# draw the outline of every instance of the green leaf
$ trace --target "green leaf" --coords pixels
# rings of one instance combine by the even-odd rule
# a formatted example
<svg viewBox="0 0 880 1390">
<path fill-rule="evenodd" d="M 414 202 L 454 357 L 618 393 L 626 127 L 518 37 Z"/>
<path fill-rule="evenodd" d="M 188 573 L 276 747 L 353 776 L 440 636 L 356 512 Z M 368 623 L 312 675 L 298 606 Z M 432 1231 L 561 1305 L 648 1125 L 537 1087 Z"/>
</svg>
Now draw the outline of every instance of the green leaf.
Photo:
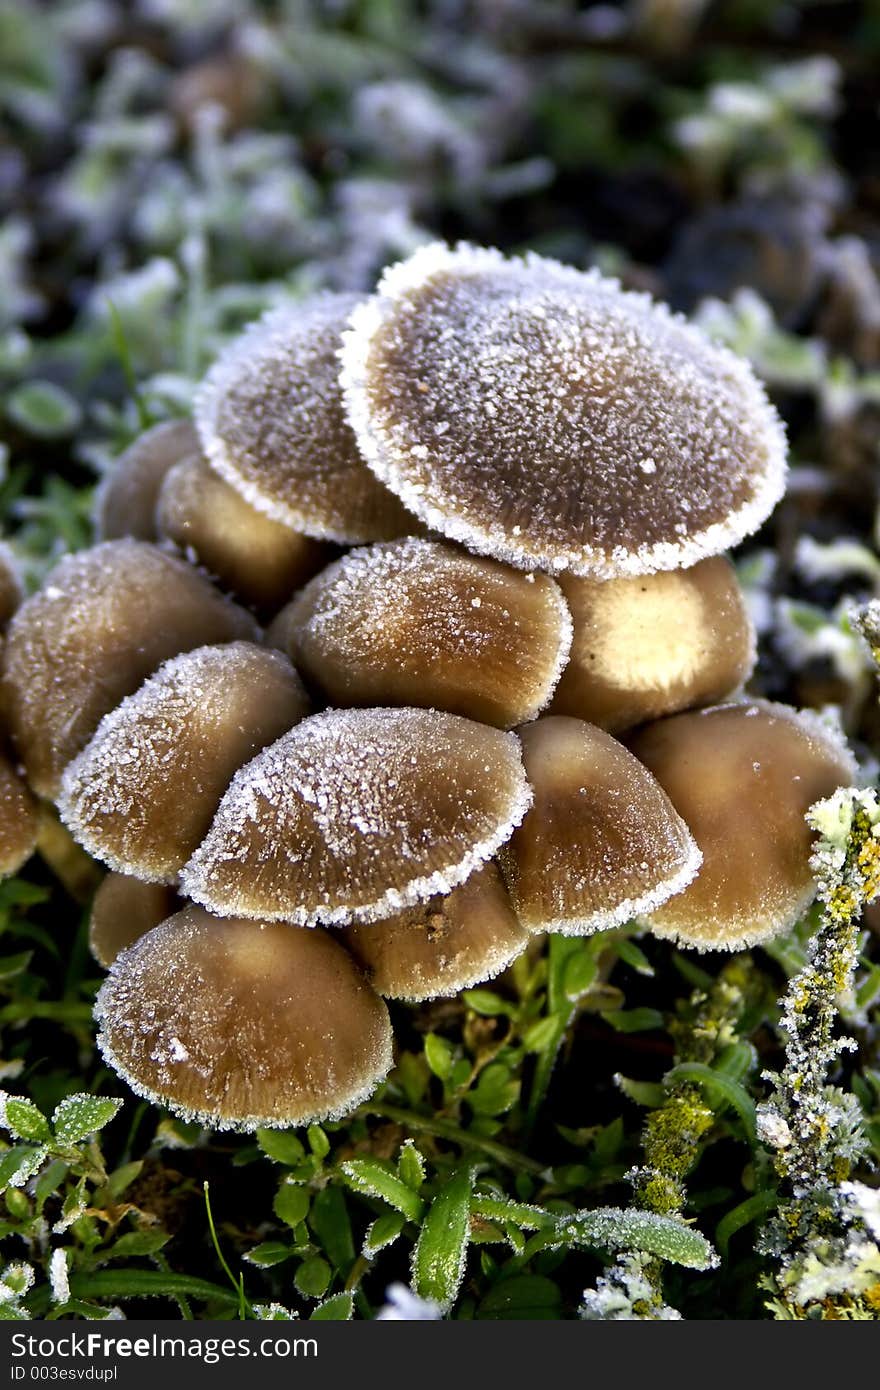
<svg viewBox="0 0 880 1390">
<path fill-rule="evenodd" d="M 124 1234 L 111 1246 L 102 1253 L 102 1258 L 112 1259 L 153 1254 L 167 1244 L 170 1239 L 170 1234 L 162 1231 L 138 1231 Z"/>
<path fill-rule="evenodd" d="M 555 1233 L 561 1244 L 617 1249 L 631 1249 L 658 1256 L 666 1261 L 697 1269 L 708 1269 L 717 1265 L 717 1258 L 710 1244 L 702 1234 L 679 1219 L 633 1209 L 600 1208 L 581 1212 L 561 1218 Z"/>
<path fill-rule="evenodd" d="M 449 1077 L 453 1064 L 453 1049 L 447 1041 L 435 1033 L 428 1033 L 424 1040 L 424 1053 L 430 1069 L 440 1080 L 445 1082 Z"/>
<path fill-rule="evenodd" d="M 731 1106 L 739 1116 L 749 1142 L 754 1145 L 757 1141 L 756 1128 L 756 1107 L 754 1101 L 741 1084 L 730 1077 L 702 1063 L 686 1062 L 673 1067 L 665 1076 L 664 1083 L 668 1085 L 678 1081 L 689 1081 L 699 1086 L 707 1092 L 713 1108 L 722 1108 L 726 1104 Z"/>
<path fill-rule="evenodd" d="M 60 1102 L 53 1115 L 53 1123 L 57 1140 L 64 1145 L 72 1145 L 99 1131 L 116 1116 L 123 1103 L 120 1099 L 97 1097 L 86 1094 L 76 1094 L 67 1097 Z"/>
<path fill-rule="evenodd" d="M 293 1256 L 297 1251 L 279 1241 L 272 1241 L 260 1243 L 243 1256 L 244 1260 L 259 1267 L 272 1267 Z"/>
<path fill-rule="evenodd" d="M 558 1045 L 564 1024 L 560 1025 L 559 1015 L 550 1015 L 538 1020 L 527 1028 L 523 1034 L 523 1044 L 528 1052 L 539 1054 L 549 1049 L 555 1049 Z"/>
<path fill-rule="evenodd" d="M 17 1145 L 0 1156 L 0 1192 L 8 1186 L 21 1187 L 38 1171 L 48 1154 L 47 1146 Z"/>
<path fill-rule="evenodd" d="M 309 1224 L 335 1269 L 341 1272 L 348 1271 L 355 1258 L 355 1247 L 344 1193 L 337 1187 L 327 1186 L 319 1191 L 313 1199 Z"/>
<path fill-rule="evenodd" d="M 754 1221 L 761 1221 L 777 1208 L 778 1197 L 775 1192 L 766 1190 L 754 1194 L 726 1213 L 716 1228 L 716 1241 L 722 1258 L 726 1260 L 730 1241 L 736 1233 Z"/>
<path fill-rule="evenodd" d="M 112 1197 L 119 1198 L 139 1175 L 143 1168 L 143 1160 L 135 1160 L 120 1166 L 109 1175 L 106 1185 Z"/>
<path fill-rule="evenodd" d="M 37 1107 L 25 1097 L 7 1096 L 3 1110 L 3 1124 L 14 1137 L 43 1144 L 51 1141 L 52 1135 L 48 1121 Z"/>
<path fill-rule="evenodd" d="M 424 1201 L 387 1165 L 375 1158 L 356 1158 L 341 1163 L 341 1170 L 351 1188 L 362 1195 L 378 1198 L 402 1213 L 409 1220 L 419 1222 L 424 1210 Z"/>
<path fill-rule="evenodd" d="M 470 989 L 462 992 L 462 999 L 468 1008 L 483 1016 L 499 1016 L 511 1013 L 511 1005 L 495 993 L 484 989 Z"/>
<path fill-rule="evenodd" d="M 598 972 L 598 960 L 592 955 L 585 952 L 574 956 L 566 962 L 563 974 L 562 988 L 566 1001 L 575 1002 L 586 994 L 595 982 Z"/>
<path fill-rule="evenodd" d="M 557 1227 L 558 1217 L 542 1208 L 527 1204 L 514 1202 L 507 1199 L 475 1195 L 470 1202 L 471 1215 L 490 1221 L 505 1223 L 511 1222 L 527 1230 L 536 1230 Z"/>
<path fill-rule="evenodd" d="M 13 979 L 27 970 L 33 956 L 33 951 L 26 951 L 0 958 L 0 980 L 7 981 Z"/>
<path fill-rule="evenodd" d="M 659 1108 L 664 1102 L 666 1098 L 666 1093 L 663 1087 L 658 1083 L 640 1081 L 617 1074 L 615 1081 L 622 1093 L 636 1104 L 650 1108 Z"/>
<path fill-rule="evenodd" d="M 286 1180 L 281 1183 L 273 1203 L 273 1210 L 276 1216 L 292 1228 L 298 1226 L 307 1216 L 310 1206 L 310 1195 L 307 1189 L 295 1183 Z"/>
<path fill-rule="evenodd" d="M 343 1292 L 332 1296 L 319 1303 L 311 1313 L 310 1320 L 348 1321 L 352 1319 L 353 1313 L 353 1294 L 349 1292 Z"/>
<path fill-rule="evenodd" d="M 321 1255 L 314 1255 L 303 1261 L 297 1270 L 294 1279 L 294 1283 L 299 1293 L 305 1297 L 321 1298 L 329 1285 L 332 1275 L 332 1271 L 327 1261 Z"/>
<path fill-rule="evenodd" d="M 402 1181 L 414 1191 L 418 1191 L 424 1183 L 425 1177 L 425 1166 L 423 1157 L 411 1139 L 407 1139 L 402 1146 L 398 1158 L 398 1173 Z"/>
<path fill-rule="evenodd" d="M 152 1297 L 174 1298 L 180 1296 L 197 1299 L 206 1302 L 219 1303 L 228 1308 L 239 1309 L 240 1295 L 236 1289 L 222 1287 L 193 1276 L 181 1275 L 165 1270 L 140 1270 L 130 1269 L 104 1270 L 72 1276 L 70 1281 L 71 1295 L 80 1298 L 108 1298 L 115 1300 L 129 1298 Z"/>
<path fill-rule="evenodd" d="M 367 1230 L 363 1246 L 363 1253 L 366 1258 L 370 1259 L 397 1239 L 403 1230 L 405 1223 L 404 1219 L 398 1212 L 390 1212 L 377 1218 Z"/>
<path fill-rule="evenodd" d="M 313 1155 L 321 1160 L 330 1153 L 330 1142 L 321 1125 L 313 1124 L 308 1127 L 307 1136 L 310 1149 Z"/>
<path fill-rule="evenodd" d="M 505 1113 L 516 1103 L 520 1092 L 520 1083 L 512 1077 L 509 1068 L 501 1062 L 494 1062 L 485 1067 L 481 1073 L 477 1084 L 467 1097 L 468 1102 L 476 1114 L 493 1116 Z"/>
<path fill-rule="evenodd" d="M 433 1200 L 425 1217 L 413 1257 L 413 1273 L 416 1291 L 420 1297 L 435 1301 L 444 1312 L 449 1310 L 457 1294 L 464 1276 L 470 1225 L 471 1173 L 466 1170 L 458 1170 L 449 1180 Z"/>
<path fill-rule="evenodd" d="M 60 387 L 51 382 L 42 380 L 32 380 L 19 386 L 8 395 L 5 404 L 6 415 L 20 428 L 32 435 L 41 438 L 56 438 L 74 433 L 81 420 L 81 410 L 76 400 Z"/>
<path fill-rule="evenodd" d="M 642 1007 L 629 1010 L 613 1010 L 602 1013 L 603 1019 L 607 1022 L 617 1031 L 625 1033 L 631 1033 L 658 1030 L 662 1029 L 664 1025 L 663 1015 L 657 1010 L 649 1007 Z"/>
<path fill-rule="evenodd" d="M 554 1281 L 543 1276 L 532 1274 L 519 1274 L 502 1279 L 493 1286 L 478 1306 L 475 1316 L 480 1320 L 549 1320 L 562 1318 L 562 1297 L 560 1289 Z"/>
<path fill-rule="evenodd" d="M 266 1156 L 276 1162 L 292 1167 L 298 1166 L 305 1157 L 305 1148 L 297 1136 L 291 1131 L 268 1129 L 257 1129 L 256 1138 L 260 1148 Z"/>
<path fill-rule="evenodd" d="M 641 975 L 647 977 L 653 977 L 655 973 L 654 969 L 646 955 L 636 943 L 628 938 L 623 938 L 615 942 L 615 950 L 620 959 Z"/>
</svg>

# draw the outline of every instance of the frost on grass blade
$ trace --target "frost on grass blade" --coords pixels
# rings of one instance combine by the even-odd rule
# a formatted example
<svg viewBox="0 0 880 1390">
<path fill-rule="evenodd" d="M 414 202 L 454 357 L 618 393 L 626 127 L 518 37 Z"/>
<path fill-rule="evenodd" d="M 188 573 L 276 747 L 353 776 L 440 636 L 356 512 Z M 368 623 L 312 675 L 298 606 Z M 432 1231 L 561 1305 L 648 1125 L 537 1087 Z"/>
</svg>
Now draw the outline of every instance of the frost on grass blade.
<svg viewBox="0 0 880 1390">
<path fill-rule="evenodd" d="M 414 709 L 333 710 L 304 721 L 238 772 L 224 797 L 208 835 L 181 873 L 182 891 L 213 911 L 306 924 L 378 920 L 435 894 L 449 892 L 495 852 L 524 814 L 531 799 L 515 736 L 454 715 Z"/>
<path fill-rule="evenodd" d="M 565 664 L 571 641 L 571 619 L 558 585 L 546 575 L 525 575 L 500 564 L 434 541 L 410 538 L 353 551 L 317 576 L 290 605 L 291 655 L 338 705 L 410 705 L 439 708 L 507 729 L 534 718 L 548 701 Z"/>
<path fill-rule="evenodd" d="M 369 466 L 427 525 L 481 553 L 520 564 L 605 578 L 676 568 L 727 549 L 761 524 L 783 493 L 786 442 L 781 423 L 749 366 L 644 294 L 623 291 L 617 282 L 533 255 L 508 261 L 497 251 L 432 244 L 385 272 L 375 296 L 355 309 L 343 341 L 343 384 L 347 414 Z"/>
<path fill-rule="evenodd" d="M 615 926 L 664 902 L 694 878 L 701 856 L 687 827 L 663 790 L 621 743 L 588 723 L 567 717 L 551 715 L 528 726 L 520 733 L 527 776 L 534 792 L 534 804 L 498 855 L 519 920 L 531 930 L 583 935 Z"/>
<path fill-rule="evenodd" d="M 99 993 L 95 1014 L 101 1025 L 99 1045 L 106 1060 L 138 1095 L 167 1106 L 180 1116 L 219 1128 L 287 1127 L 342 1116 L 368 1096 L 392 1065 L 392 1037 L 386 1008 L 348 955 L 327 933 L 268 923 L 216 918 L 191 905 L 144 936 L 116 960 Z"/>
<path fill-rule="evenodd" d="M 57 794 L 64 768 L 87 743 L 103 717 L 168 658 L 203 644 L 256 637 L 254 619 L 218 594 L 206 579 L 188 565 L 143 542 L 124 538 L 66 557 L 51 573 L 40 590 L 23 604 L 11 623 L 6 644 L 3 680 L 10 730 L 31 784 L 39 794 L 52 798 Z"/>
<path fill-rule="evenodd" d="M 691 830 L 704 858 L 697 877 L 681 894 L 645 914 L 646 925 L 656 934 L 674 938 L 699 949 L 737 949 L 764 941 L 792 927 L 816 894 L 810 862 L 813 841 L 805 817 L 810 805 L 856 779 L 855 762 L 842 741 L 814 715 L 763 701 L 749 700 L 678 715 L 645 727 L 630 741 L 633 752 L 654 774 Z"/>
<path fill-rule="evenodd" d="M 307 714 L 310 704 L 298 675 L 284 657 L 247 642 L 197 648 L 168 662 L 134 694 L 105 716 L 85 750 L 65 769 L 59 801 L 60 815 L 80 844 L 116 871 L 163 883 L 175 883 L 180 869 L 205 835 L 233 774 L 263 748 Z"/>
<path fill-rule="evenodd" d="M 344 323 L 357 300 L 351 295 L 323 294 L 306 301 L 275 308 L 236 339 L 210 370 L 195 399 L 195 420 L 205 455 L 215 470 L 256 509 L 303 535 L 346 543 L 384 539 L 408 533 L 416 524 L 394 496 L 379 484 L 361 460 L 356 443 L 343 415 L 336 356 Z"/>
</svg>

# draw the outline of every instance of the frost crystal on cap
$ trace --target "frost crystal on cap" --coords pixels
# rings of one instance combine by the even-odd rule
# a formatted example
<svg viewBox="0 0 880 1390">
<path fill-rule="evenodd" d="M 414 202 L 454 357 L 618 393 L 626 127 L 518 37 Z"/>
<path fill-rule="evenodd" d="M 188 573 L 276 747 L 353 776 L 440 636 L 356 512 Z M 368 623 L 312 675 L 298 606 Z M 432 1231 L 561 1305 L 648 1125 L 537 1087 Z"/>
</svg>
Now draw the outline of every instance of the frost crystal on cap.
<svg viewBox="0 0 880 1390">
<path fill-rule="evenodd" d="M 318 575 L 290 605 L 291 650 L 297 663 L 338 705 L 405 705 L 438 708 L 506 728 L 534 718 L 549 699 L 567 657 L 571 638 L 571 618 L 557 583 L 545 575 L 524 575 L 494 561 L 470 555 L 443 543 L 411 538 L 354 551 Z"/>
<path fill-rule="evenodd" d="M 210 370 L 195 399 L 195 419 L 204 452 L 214 468 L 256 509 L 303 535 L 347 543 L 391 538 L 412 531 L 416 524 L 392 494 L 378 484 L 359 456 L 355 439 L 343 415 L 336 356 L 343 326 L 356 300 L 348 294 L 323 294 L 307 301 L 274 309 L 237 338 Z"/>
<path fill-rule="evenodd" d="M 534 804 L 498 856 L 518 917 L 527 928 L 579 936 L 616 926 L 663 903 L 693 879 L 701 856 L 687 827 L 662 789 L 625 747 L 604 732 L 580 720 L 556 716 L 543 718 L 521 731 L 524 763 L 534 794 Z"/>
<path fill-rule="evenodd" d="M 621 290 L 617 282 L 533 255 L 514 262 L 491 250 L 433 244 L 386 272 L 373 299 L 355 309 L 344 337 L 342 377 L 347 413 L 371 469 L 426 524 L 473 549 L 511 562 L 603 578 L 676 568 L 725 549 L 759 526 L 783 493 L 786 444 L 781 423 L 747 364 L 644 295 Z"/>
<path fill-rule="evenodd" d="M 525 949 L 530 935 L 518 922 L 496 864 L 490 863 L 473 873 L 466 882 L 444 896 L 434 897 L 383 920 L 345 927 L 338 938 L 366 970 L 374 988 L 384 996 L 413 1002 L 451 995 L 499 974 Z"/>
<path fill-rule="evenodd" d="M 117 871 L 157 882 L 174 883 L 180 870 L 205 835 L 232 776 L 246 762 L 307 714 L 310 704 L 296 672 L 282 656 L 245 642 L 188 651 L 163 665 L 158 673 L 104 717 L 91 741 L 65 771 L 59 801 L 60 815 L 80 844 Z"/>
<path fill-rule="evenodd" d="M 690 828 L 703 854 L 702 868 L 687 889 L 646 918 L 652 932 L 703 949 L 735 949 L 761 942 L 791 927 L 813 899 L 816 890 L 810 867 L 811 833 L 804 816 L 810 806 L 855 779 L 856 767 L 847 749 L 815 715 L 761 700 L 723 705 L 662 720 L 643 729 L 630 741 L 633 752 L 652 772 Z"/>
<path fill-rule="evenodd" d="M 10 625 L 5 652 L 3 685 L 9 712 L 10 730 L 34 790 L 50 798 L 57 794 L 63 769 L 83 748 L 105 715 L 169 657 L 203 644 L 256 636 L 256 625 L 247 613 L 222 597 L 192 567 L 143 542 L 124 538 L 66 557 L 50 574 L 40 591 L 24 602 Z"/>
<path fill-rule="evenodd" d="M 214 911 L 311 925 L 380 919 L 435 894 L 449 892 L 496 851 L 525 813 L 531 799 L 516 737 L 455 715 L 415 709 L 335 710 L 310 718 L 265 750 L 234 777 L 207 837 L 180 875 L 184 893 Z"/>
<path fill-rule="evenodd" d="M 98 1042 L 105 1059 L 139 1095 L 217 1128 L 253 1129 L 259 1126 L 292 1126 L 342 1116 L 368 1096 L 391 1067 L 392 1036 L 386 1007 L 346 952 L 327 933 L 265 923 L 219 919 L 191 905 L 150 932 L 117 958 L 97 997 L 96 1016 L 102 1027 Z"/>
</svg>

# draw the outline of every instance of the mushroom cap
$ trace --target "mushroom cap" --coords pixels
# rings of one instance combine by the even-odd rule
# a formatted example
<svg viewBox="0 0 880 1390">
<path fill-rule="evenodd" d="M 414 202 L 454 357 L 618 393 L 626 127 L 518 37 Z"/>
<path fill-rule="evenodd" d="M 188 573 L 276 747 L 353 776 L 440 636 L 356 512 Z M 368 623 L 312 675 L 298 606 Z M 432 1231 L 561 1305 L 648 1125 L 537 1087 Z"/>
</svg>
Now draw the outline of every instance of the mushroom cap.
<svg viewBox="0 0 880 1390">
<path fill-rule="evenodd" d="M 155 513 L 157 500 L 162 483 L 169 470 L 181 460 L 198 449 L 198 436 L 191 420 L 179 419 L 160 423 L 144 432 L 115 461 L 97 489 L 95 505 L 95 524 L 98 540 L 111 540 L 128 536 L 147 541 L 157 539 Z"/>
<path fill-rule="evenodd" d="M 603 731 L 574 718 L 550 715 L 524 728 L 520 734 L 527 777 L 535 795 L 532 806 L 498 856 L 518 919 L 530 930 L 581 936 L 614 927 L 663 903 L 693 879 L 700 864 L 700 853 L 689 830 L 658 783 L 625 747 Z"/>
<path fill-rule="evenodd" d="M 507 729 L 535 717 L 549 700 L 566 660 L 571 639 L 571 620 L 557 583 L 546 575 L 525 575 L 495 561 L 470 555 L 444 543 L 412 537 L 350 552 L 318 575 L 290 604 L 290 650 L 300 668 L 338 705 L 399 705 L 434 707 Z"/>
<path fill-rule="evenodd" d="M 103 1056 L 136 1093 L 185 1117 L 219 1129 L 294 1126 L 342 1116 L 366 1098 L 389 1070 L 392 1059 L 392 1035 L 386 1007 L 345 950 L 328 933 L 269 923 L 216 918 L 191 904 L 121 952 L 99 992 L 95 1014 L 102 1027 L 98 1040 Z"/>
<path fill-rule="evenodd" d="M 494 854 L 531 802 L 516 737 L 455 715 L 415 709 L 332 710 L 305 720 L 237 773 L 220 805 L 209 834 L 180 874 L 184 894 L 216 912 L 309 925 L 379 920 L 432 895 L 449 892 Z"/>
<path fill-rule="evenodd" d="M 651 913 L 646 923 L 653 932 L 701 949 L 734 949 L 759 943 L 791 927 L 813 899 L 815 888 L 809 863 L 813 841 L 804 815 L 813 803 L 854 780 L 856 767 L 845 745 L 814 714 L 761 700 L 722 705 L 662 720 L 639 731 L 629 743 L 634 753 L 653 772 L 690 828 L 703 854 L 703 864 L 695 880 L 678 896 Z"/>
<path fill-rule="evenodd" d="M 89 921 L 89 946 L 94 959 L 105 968 L 109 968 L 120 953 L 172 914 L 177 900 L 174 891 L 166 885 L 145 882 L 130 875 L 111 872 L 104 877 L 93 898 Z"/>
<path fill-rule="evenodd" d="M 717 701 L 730 694 L 748 678 L 755 663 L 755 635 L 733 565 L 725 556 L 706 559 L 687 569 L 602 582 L 565 574 L 558 581 L 571 611 L 574 629 L 571 655 L 549 707 L 549 712 L 579 717 L 615 733 L 650 719 Z"/>
<path fill-rule="evenodd" d="M 253 508 L 246 500 L 205 463 L 197 453 L 179 462 L 168 472 L 161 486 L 156 512 L 158 535 L 175 543 L 187 555 L 191 554 L 227 588 L 255 607 L 274 609 L 284 603 L 290 595 L 325 565 L 335 552 L 326 545 L 294 531 Z"/>
<path fill-rule="evenodd" d="M 24 598 L 24 588 L 17 560 L 12 550 L 7 544 L 0 542 L 0 630 L 4 629 Z"/>
<path fill-rule="evenodd" d="M 414 1002 L 452 995 L 497 975 L 522 953 L 531 938 L 516 917 L 497 866 L 492 861 L 474 872 L 464 883 L 446 895 L 438 895 L 380 921 L 344 927 L 338 937 L 365 970 L 372 985 L 382 996 Z"/>
<path fill-rule="evenodd" d="M 6 752 L 0 748 L 0 878 L 6 878 L 16 873 L 32 854 L 36 846 L 39 828 L 38 807 L 23 778 Z"/>
<path fill-rule="evenodd" d="M 53 570 L 40 590 L 23 603 L 10 624 L 4 656 L 3 688 L 9 727 L 33 789 L 50 799 L 56 796 L 64 768 L 88 742 L 102 718 L 170 656 L 202 644 L 255 637 L 257 629 L 252 617 L 222 596 L 190 566 L 141 541 L 123 538 L 68 556 Z"/>
<path fill-rule="evenodd" d="M 134 693 L 105 715 L 89 743 L 64 771 L 58 805 L 61 817 L 79 843 L 117 872 L 134 874 L 146 880 L 171 884 L 207 832 L 225 790 L 237 769 L 310 712 L 308 697 L 296 672 L 283 656 L 245 641 L 190 650 L 167 662 Z"/>
<path fill-rule="evenodd" d="M 392 494 L 382 487 L 364 464 L 342 410 L 337 357 L 342 329 L 357 299 L 352 295 L 324 293 L 305 301 L 275 308 L 237 337 L 209 371 L 195 398 L 195 418 L 203 450 L 213 468 L 260 512 L 304 535 L 347 544 L 402 536 L 416 528 L 415 520 Z"/>
<path fill-rule="evenodd" d="M 615 281 L 534 255 L 509 261 L 495 250 L 433 244 L 385 272 L 375 296 L 354 310 L 343 341 L 342 378 L 347 412 L 363 454 L 376 476 L 430 527 L 478 551 L 520 565 L 606 578 L 677 568 L 726 549 L 759 526 L 782 495 L 785 475 L 785 439 L 781 423 L 749 366 L 644 294 L 623 291 Z"/>
</svg>

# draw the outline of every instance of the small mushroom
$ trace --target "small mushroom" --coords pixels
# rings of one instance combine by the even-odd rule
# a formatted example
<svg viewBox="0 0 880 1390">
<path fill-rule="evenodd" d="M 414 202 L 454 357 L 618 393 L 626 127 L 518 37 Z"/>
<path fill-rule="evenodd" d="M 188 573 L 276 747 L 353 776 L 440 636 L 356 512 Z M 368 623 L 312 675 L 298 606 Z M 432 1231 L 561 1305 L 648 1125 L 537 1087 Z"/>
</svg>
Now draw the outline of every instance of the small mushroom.
<svg viewBox="0 0 880 1390">
<path fill-rule="evenodd" d="M 89 943 L 91 952 L 96 961 L 105 968 L 109 968 L 120 953 L 171 915 L 175 911 L 176 895 L 169 886 L 146 882 L 130 875 L 111 872 L 104 877 L 93 898 L 89 922 Z"/>
<path fill-rule="evenodd" d="M 205 835 L 234 772 L 308 713 L 308 700 L 299 677 L 283 656 L 244 641 L 190 650 L 165 663 L 142 687 L 105 715 L 92 739 L 64 772 L 59 799 L 59 814 L 80 844 L 114 870 L 170 885 Z"/>
<path fill-rule="evenodd" d="M 518 918 L 530 930 L 582 935 L 614 927 L 662 904 L 692 880 L 700 864 L 700 853 L 687 827 L 660 786 L 630 752 L 608 734 L 578 719 L 552 715 L 524 728 L 520 734 L 527 776 L 534 793 L 533 805 L 498 856 Z"/>
<path fill-rule="evenodd" d="M 735 691 L 750 675 L 756 658 L 754 633 L 733 566 L 725 557 L 713 557 L 687 569 L 601 582 L 566 574 L 558 579 L 572 614 L 574 629 L 571 655 L 548 711 L 578 717 L 615 733 L 647 720 L 719 700 Z"/>
<path fill-rule="evenodd" d="M 494 250 L 433 244 L 386 271 L 375 296 L 355 309 L 343 338 L 342 377 L 347 414 L 365 459 L 376 475 L 429 527 L 478 551 L 526 568 L 565 570 L 599 579 L 673 569 L 721 552 L 757 528 L 783 494 L 786 439 L 780 422 L 749 365 L 643 294 L 622 290 L 617 282 L 533 255 L 510 261 Z"/>
<path fill-rule="evenodd" d="M 33 790 L 50 799 L 56 797 L 64 768 L 88 742 L 104 714 L 141 684 L 163 661 L 180 652 L 207 643 L 255 637 L 257 628 L 249 615 L 216 592 L 208 581 L 190 566 L 141 541 L 122 538 L 67 557 L 52 571 L 41 590 L 24 602 L 10 624 L 5 648 L 3 686 L 9 727 Z"/>
<path fill-rule="evenodd" d="M 146 934 L 118 956 L 97 997 L 96 1016 L 101 1026 L 98 1042 L 106 1062 L 140 1095 L 179 1114 L 219 1129 L 296 1126 L 343 1116 L 368 1096 L 388 1072 L 392 1059 L 392 1035 L 386 1007 L 345 950 L 326 932 L 260 922 L 216 918 L 191 905 Z"/>
<path fill-rule="evenodd" d="M 498 850 L 531 802 L 516 737 L 455 715 L 416 709 L 332 710 L 309 718 L 265 750 L 235 776 L 220 806 L 210 831 L 180 875 L 183 893 L 215 912 L 308 925 L 380 920 L 425 898 L 451 891 Z"/>
<path fill-rule="evenodd" d="M 518 921 L 496 865 L 489 862 L 449 894 L 434 897 L 383 920 L 343 928 L 338 938 L 363 966 L 374 988 L 385 997 L 415 1002 L 451 995 L 497 975 L 522 953 L 531 937 Z"/>
<path fill-rule="evenodd" d="M 97 490 L 95 509 L 95 525 L 99 540 L 111 540 L 128 536 L 147 541 L 157 539 L 155 519 L 156 504 L 162 483 L 169 470 L 199 447 L 195 426 L 188 420 L 180 419 L 160 423 L 139 436 L 113 464 Z"/>
<path fill-rule="evenodd" d="M 847 748 L 814 714 L 761 700 L 723 705 L 662 720 L 639 731 L 629 744 L 637 757 L 650 769 L 690 828 L 703 854 L 702 868 L 685 891 L 647 915 L 647 926 L 654 932 L 700 949 L 734 949 L 759 943 L 791 927 L 813 899 L 815 887 L 810 868 L 811 834 L 804 817 L 811 804 L 854 780 L 856 769 Z"/>
<path fill-rule="evenodd" d="M 175 543 L 187 555 L 191 554 L 226 587 L 258 609 L 277 609 L 291 594 L 321 569 L 335 553 L 328 545 L 301 535 L 258 511 L 195 454 L 175 465 L 166 476 L 160 490 L 156 515 L 158 535 Z"/>
<path fill-rule="evenodd" d="M 338 705 L 400 705 L 434 707 L 507 729 L 535 717 L 548 701 L 568 656 L 572 622 L 557 583 L 546 575 L 526 575 L 491 560 L 470 555 L 446 544 L 417 538 L 407 538 L 351 552 L 319 574 L 290 604 L 291 652 L 298 666 Z"/>
<path fill-rule="evenodd" d="M 38 807 L 25 782 L 6 751 L 0 748 L 0 880 L 16 873 L 32 854 L 36 846 L 39 830 Z"/>
<path fill-rule="evenodd" d="M 343 414 L 336 356 L 343 326 L 356 300 L 352 295 L 328 293 L 272 310 L 235 340 L 212 367 L 196 396 L 195 418 L 204 453 L 213 468 L 257 510 L 293 530 L 318 539 L 354 543 L 395 537 L 416 530 L 416 522 L 395 497 L 379 484 L 363 462 Z"/>
</svg>

